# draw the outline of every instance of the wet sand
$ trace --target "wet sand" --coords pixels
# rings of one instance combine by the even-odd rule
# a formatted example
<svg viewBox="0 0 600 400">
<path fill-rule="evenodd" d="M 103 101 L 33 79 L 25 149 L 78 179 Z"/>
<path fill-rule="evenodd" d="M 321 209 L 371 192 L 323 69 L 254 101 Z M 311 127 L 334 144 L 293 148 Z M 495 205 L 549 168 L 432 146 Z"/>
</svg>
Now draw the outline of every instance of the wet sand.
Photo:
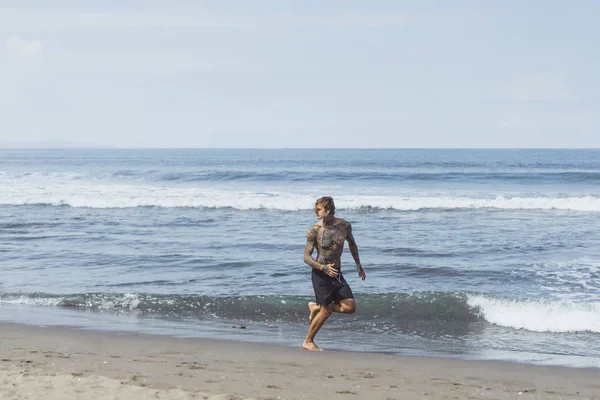
<svg viewBox="0 0 600 400">
<path fill-rule="evenodd" d="M 321 353 L 304 351 L 300 346 L 295 348 L 258 344 L 199 339 L 184 339 L 153 335 L 86 331 L 63 327 L 38 327 L 0 322 L 0 399 L 289 399 L 548 399 L 600 399 L 600 370 L 536 366 L 501 362 L 469 361 L 441 358 L 395 356 L 379 354 L 327 351 Z"/>
</svg>

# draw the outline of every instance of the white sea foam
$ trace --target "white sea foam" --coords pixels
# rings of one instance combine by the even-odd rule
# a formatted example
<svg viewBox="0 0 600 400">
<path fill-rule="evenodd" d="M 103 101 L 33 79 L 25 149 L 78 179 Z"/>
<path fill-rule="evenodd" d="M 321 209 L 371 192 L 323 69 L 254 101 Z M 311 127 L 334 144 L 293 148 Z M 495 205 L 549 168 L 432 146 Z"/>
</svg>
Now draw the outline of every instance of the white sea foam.
<svg viewBox="0 0 600 400">
<path fill-rule="evenodd" d="M 468 299 L 469 306 L 479 308 L 483 318 L 490 323 L 501 326 L 539 332 L 600 332 L 600 302 L 584 303 L 567 300 L 516 300 L 492 298 L 479 295 L 471 295 Z"/>
<path fill-rule="evenodd" d="M 549 292 L 559 293 L 561 298 L 571 298 L 576 299 L 582 292 L 589 293 L 600 293 L 600 262 L 594 258 L 586 257 L 576 257 L 576 258 L 551 262 L 545 262 L 535 266 L 535 276 L 540 280 L 541 288 Z M 578 290 L 573 291 L 573 286 L 578 286 Z"/>
<path fill-rule="evenodd" d="M 246 190 L 140 185 L 107 184 L 83 182 L 79 184 L 72 183 L 42 182 L 24 184 L 4 183 L 0 180 L 0 205 L 43 205 L 100 208 L 128 208 L 150 206 L 170 208 L 185 207 L 232 208 L 241 210 L 268 209 L 293 211 L 298 210 L 310 210 L 314 203 L 314 199 L 323 193 L 314 189 L 306 191 L 279 189 L 266 192 Z M 341 209 L 374 208 L 407 211 L 426 209 L 482 209 L 533 210 L 562 210 L 600 212 L 600 197 L 594 196 L 564 197 L 522 197 L 505 195 L 492 198 L 474 195 L 425 194 L 411 195 L 388 193 L 381 195 L 350 194 L 337 188 L 338 194 L 332 193 L 336 198 L 336 206 Z"/>
<path fill-rule="evenodd" d="M 58 306 L 63 299 L 62 297 L 47 297 L 31 295 L 13 295 L 11 296 L 3 296 L 0 300 L 0 304 L 4 303 L 7 304 L 21 304 L 29 306 L 38 306 L 53 307 Z"/>
<path fill-rule="evenodd" d="M 29 306 L 48 307 L 55 307 L 68 304 L 70 302 L 77 301 L 77 307 L 81 307 L 100 310 L 129 310 L 131 311 L 136 310 L 140 302 L 139 294 L 134 293 L 128 293 L 124 294 L 107 295 L 99 294 L 91 294 L 84 298 L 79 299 L 75 299 L 70 296 L 47 296 L 43 295 L 23 294 L 7 295 L 0 298 L 0 304 L 4 303 L 9 304 L 20 304 Z"/>
</svg>

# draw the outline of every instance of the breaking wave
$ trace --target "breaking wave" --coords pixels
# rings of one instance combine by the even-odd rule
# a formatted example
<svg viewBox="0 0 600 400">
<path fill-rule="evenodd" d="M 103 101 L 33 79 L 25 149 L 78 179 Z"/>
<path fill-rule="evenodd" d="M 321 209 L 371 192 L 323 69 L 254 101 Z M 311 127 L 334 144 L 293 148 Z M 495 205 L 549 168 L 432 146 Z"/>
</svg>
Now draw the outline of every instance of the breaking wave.
<svg viewBox="0 0 600 400">
<path fill-rule="evenodd" d="M 600 303 L 578 303 L 571 301 L 551 300 L 509 299 L 479 294 L 438 292 L 360 294 L 360 313 L 356 314 L 350 322 L 354 329 L 370 325 L 376 320 L 379 325 L 384 325 L 387 331 L 399 330 L 412 322 L 437 322 L 465 324 L 483 322 L 509 328 L 541 332 L 591 332 L 600 333 Z M 24 304 L 30 306 L 43 306 L 73 308 L 99 312 L 133 312 L 156 316 L 212 318 L 253 322 L 269 321 L 273 322 L 306 323 L 306 303 L 312 298 L 301 296 L 264 295 L 220 297 L 196 295 L 160 295 L 144 293 L 117 294 L 113 293 L 89 293 L 62 295 L 39 293 L 19 294 L 0 294 L 0 303 Z"/>
<path fill-rule="evenodd" d="M 0 205 L 20 206 L 27 205 L 82 207 L 104 209 L 146 207 L 177 208 L 183 207 L 200 208 L 229 208 L 241 210 L 254 210 L 261 209 L 291 211 L 310 210 L 320 193 L 300 193 L 281 191 L 272 191 L 260 192 L 249 190 L 236 190 L 118 185 L 55 185 L 57 186 L 3 187 L 0 193 Z M 560 210 L 594 212 L 600 212 L 600 196 L 541 197 L 522 197 L 500 196 L 494 197 L 442 196 L 361 195 L 345 195 L 336 196 L 336 206 L 341 209 L 360 209 L 414 211 L 432 209 L 458 210 L 463 209 L 534 210 Z"/>
</svg>

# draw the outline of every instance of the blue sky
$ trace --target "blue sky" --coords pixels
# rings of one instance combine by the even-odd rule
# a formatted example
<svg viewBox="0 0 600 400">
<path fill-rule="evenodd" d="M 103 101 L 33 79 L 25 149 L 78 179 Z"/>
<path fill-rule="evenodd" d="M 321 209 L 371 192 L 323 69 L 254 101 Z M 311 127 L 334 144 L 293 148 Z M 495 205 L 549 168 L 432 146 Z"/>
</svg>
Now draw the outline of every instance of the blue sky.
<svg viewBox="0 0 600 400">
<path fill-rule="evenodd" d="M 1 0 L 0 13 L 0 144 L 55 142 L 109 145 L 119 147 L 482 147 L 600 147 L 600 54 L 598 50 L 600 1 L 349 1 L 105 1 L 101 2 Z"/>
</svg>

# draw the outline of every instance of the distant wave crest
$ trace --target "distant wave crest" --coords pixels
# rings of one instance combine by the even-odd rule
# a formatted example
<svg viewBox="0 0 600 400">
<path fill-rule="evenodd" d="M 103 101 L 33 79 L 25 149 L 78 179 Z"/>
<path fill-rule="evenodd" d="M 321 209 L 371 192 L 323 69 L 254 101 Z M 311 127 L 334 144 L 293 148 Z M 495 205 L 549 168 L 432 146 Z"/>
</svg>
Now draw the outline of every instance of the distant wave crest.
<svg viewBox="0 0 600 400">
<path fill-rule="evenodd" d="M 241 210 L 253 210 L 262 209 L 292 211 L 308 210 L 312 209 L 317 193 L 302 194 L 282 191 L 260 192 L 248 190 L 233 190 L 113 185 L 54 185 L 28 187 L 4 187 L 0 191 L 0 205 L 22 206 L 27 205 L 82 207 L 103 209 L 118 208 L 152 207 L 173 208 L 187 207 L 196 208 L 229 208 Z M 414 211 L 432 209 L 458 210 L 463 209 L 536 210 L 563 210 L 593 212 L 600 212 L 600 196 L 560 197 L 520 197 L 500 196 L 492 198 L 444 195 L 436 196 L 362 195 L 336 195 L 336 206 L 341 209 Z"/>
<path fill-rule="evenodd" d="M 330 182 L 350 180 L 369 183 L 374 182 L 447 182 L 478 184 L 482 183 L 559 184 L 570 184 L 574 183 L 591 184 L 600 182 L 600 172 L 596 169 L 557 169 L 560 165 L 554 166 L 554 169 L 547 169 L 534 165 L 527 165 L 499 170 L 491 170 L 484 167 L 458 163 L 415 163 L 411 165 L 405 165 L 399 170 L 392 166 L 386 168 L 376 162 L 358 162 L 354 161 L 343 165 L 330 166 L 326 179 Z M 237 167 L 223 168 L 216 167 L 170 171 L 158 169 L 123 169 L 115 171 L 75 172 L 7 171 L 0 171 L 0 178 L 15 180 L 41 181 L 50 179 L 63 182 L 88 180 L 97 182 L 116 181 L 122 182 L 171 183 L 176 184 L 198 182 L 313 182 L 314 178 L 313 174 L 307 173 L 306 166 L 287 161 L 285 166 L 275 162 L 257 167 L 249 164 Z"/>
</svg>

